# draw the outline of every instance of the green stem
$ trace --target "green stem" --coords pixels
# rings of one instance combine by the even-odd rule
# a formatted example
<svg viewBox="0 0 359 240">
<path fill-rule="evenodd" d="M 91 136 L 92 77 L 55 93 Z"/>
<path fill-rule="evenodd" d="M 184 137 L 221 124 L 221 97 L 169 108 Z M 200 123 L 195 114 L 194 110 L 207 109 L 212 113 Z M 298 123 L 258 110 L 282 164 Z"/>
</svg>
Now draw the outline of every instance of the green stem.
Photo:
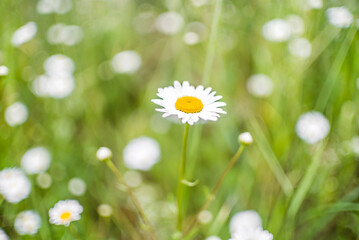
<svg viewBox="0 0 359 240">
<path fill-rule="evenodd" d="M 202 84 L 206 86 L 208 84 L 209 84 L 211 72 L 212 67 L 215 53 L 215 48 L 219 23 L 220 16 L 221 14 L 222 4 L 223 0 L 217 0 L 216 2 L 213 20 L 211 26 L 211 32 L 209 42 L 207 49 L 207 53 L 206 58 L 204 71 L 203 75 Z"/>
<path fill-rule="evenodd" d="M 241 144 L 237 151 L 230 161 L 226 168 L 213 188 L 210 194 L 207 198 L 204 204 L 195 216 L 189 226 L 185 231 L 185 235 L 189 233 L 193 227 L 197 224 L 199 214 L 203 211 L 207 209 L 210 204 L 215 198 L 215 196 L 223 181 L 227 175 L 228 173 L 237 161 L 241 155 L 244 150 L 245 146 L 244 144 Z"/>
<path fill-rule="evenodd" d="M 183 142 L 182 149 L 182 157 L 180 165 L 180 170 L 178 186 L 177 191 L 177 205 L 178 209 L 177 226 L 177 230 L 180 231 L 182 230 L 182 203 L 183 187 L 182 180 L 184 179 L 186 164 L 186 153 L 188 134 L 189 128 L 189 124 L 186 124 L 185 127 Z"/>
<path fill-rule="evenodd" d="M 143 221 L 147 227 L 148 227 L 151 234 L 151 239 L 157 239 L 156 236 L 154 229 L 152 225 L 147 216 L 143 210 L 137 198 L 130 187 L 127 184 L 122 175 L 114 164 L 111 160 L 112 159 L 108 159 L 105 161 L 107 165 L 117 178 L 121 184 L 123 184 L 126 188 L 127 193 L 128 193 L 130 198 L 138 212 Z"/>
</svg>

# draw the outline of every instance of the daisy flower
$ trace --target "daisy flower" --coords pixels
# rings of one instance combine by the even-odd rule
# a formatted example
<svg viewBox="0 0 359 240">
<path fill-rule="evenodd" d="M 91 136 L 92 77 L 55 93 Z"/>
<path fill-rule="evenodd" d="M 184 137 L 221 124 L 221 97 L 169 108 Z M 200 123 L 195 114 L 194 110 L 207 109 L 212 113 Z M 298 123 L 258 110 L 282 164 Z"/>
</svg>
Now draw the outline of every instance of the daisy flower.
<svg viewBox="0 0 359 240">
<path fill-rule="evenodd" d="M 68 226 L 73 221 L 75 221 L 80 220 L 82 211 L 83 211 L 83 207 L 81 206 L 77 200 L 64 200 L 57 202 L 54 207 L 49 210 L 50 223 L 57 225 L 61 225 Z"/>
<path fill-rule="evenodd" d="M 226 105 L 224 102 L 216 102 L 223 97 L 221 96 L 215 96 L 216 92 L 209 87 L 205 89 L 202 85 L 196 87 L 192 86 L 185 80 L 182 85 L 177 81 L 175 81 L 173 86 L 158 89 L 157 96 L 162 99 L 154 99 L 151 101 L 163 108 L 157 108 L 156 111 L 163 113 L 163 117 L 167 117 L 173 115 L 177 116 L 181 120 L 183 124 L 187 123 L 191 125 L 199 121 L 199 119 L 215 121 L 220 117 L 220 114 L 225 114 L 227 113 L 220 108 Z"/>
<path fill-rule="evenodd" d="M 17 215 L 15 221 L 14 225 L 16 232 L 20 235 L 33 235 L 37 233 L 41 225 L 41 219 L 38 213 L 35 212 L 31 210 L 27 210 L 22 212 Z"/>
<path fill-rule="evenodd" d="M 301 116 L 300 116 L 296 124 L 295 129 L 296 132 L 299 137 L 300 138 L 304 141 L 310 144 L 313 144 L 318 142 L 325 138 L 328 134 L 330 130 L 330 124 L 326 117 L 320 113 L 318 112 L 313 111 L 302 114 Z"/>
<path fill-rule="evenodd" d="M 9 237 L 8 236 L 2 228 L 0 228 L 0 240 L 9 240 Z"/>
<path fill-rule="evenodd" d="M 261 229 L 263 228 L 257 227 L 259 228 L 255 228 L 243 229 L 233 234 L 231 239 L 229 240 L 273 240 L 273 235 L 266 230 Z"/>
<path fill-rule="evenodd" d="M 26 176 L 20 169 L 16 168 L 7 168 L 1 171 L 0 172 L 0 192 L 6 200 L 7 201 L 13 203 L 17 203 L 24 199 L 26 199 L 29 195 L 31 191 L 31 184 L 27 177 Z"/>
<path fill-rule="evenodd" d="M 250 229 L 262 228 L 262 220 L 260 216 L 256 211 L 252 210 L 247 210 L 245 211 L 241 211 L 237 213 L 231 218 L 229 227 L 232 234 L 243 230 Z"/>
</svg>

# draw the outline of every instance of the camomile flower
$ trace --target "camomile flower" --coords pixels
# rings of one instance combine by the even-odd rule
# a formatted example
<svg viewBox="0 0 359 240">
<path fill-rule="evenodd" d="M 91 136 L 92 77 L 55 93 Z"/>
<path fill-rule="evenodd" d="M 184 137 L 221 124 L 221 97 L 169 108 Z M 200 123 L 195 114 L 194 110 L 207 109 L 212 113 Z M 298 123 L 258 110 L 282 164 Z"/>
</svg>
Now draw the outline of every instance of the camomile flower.
<svg viewBox="0 0 359 240">
<path fill-rule="evenodd" d="M 36 148 L 29 149 L 22 157 L 21 162 L 21 166 L 24 171 L 28 174 L 36 174 L 44 172 L 49 168 L 51 159 L 51 156 L 47 149 L 43 147 L 34 147 Z"/>
<path fill-rule="evenodd" d="M 158 89 L 157 96 L 162 99 L 154 99 L 151 101 L 163 108 L 157 108 L 156 111 L 163 113 L 162 117 L 176 116 L 181 120 L 183 124 L 187 123 L 192 125 L 201 119 L 204 120 L 216 121 L 220 116 L 220 114 L 225 114 L 227 113 L 220 108 L 226 105 L 224 102 L 218 102 L 223 96 L 215 96 L 216 92 L 209 87 L 205 88 L 201 85 L 196 87 L 192 86 L 185 80 L 182 85 L 177 81 L 175 81 L 173 86 Z"/>
<path fill-rule="evenodd" d="M 230 223 L 230 232 L 233 233 L 238 232 L 244 229 L 250 229 L 250 228 L 254 229 L 258 228 L 262 228 L 262 220 L 258 213 L 256 211 L 252 210 L 245 210 L 247 211 L 242 211 L 237 213 L 231 218 Z"/>
<path fill-rule="evenodd" d="M 69 226 L 69 225 L 72 221 L 76 221 L 81 219 L 81 215 L 80 215 L 83 211 L 83 207 L 81 206 L 77 200 L 64 200 L 57 202 L 54 207 L 49 210 L 49 218 L 50 216 L 49 222 L 56 225 L 60 225 Z"/>
<path fill-rule="evenodd" d="M 5 113 L 5 120 L 9 126 L 15 126 L 23 124 L 28 118 L 28 110 L 26 106 L 22 103 L 20 102 L 16 102 L 6 108 Z"/>
<path fill-rule="evenodd" d="M 26 176 L 20 169 L 16 168 L 7 168 L 1 171 L 0 172 L 0 194 L 2 194 L 6 201 L 13 203 L 17 203 L 26 198 L 27 198 L 30 193 L 31 189 L 31 185 L 30 182 Z"/>
<path fill-rule="evenodd" d="M 41 225 L 41 219 L 38 213 L 35 212 L 31 210 L 27 210 L 22 212 L 17 215 L 15 221 L 14 225 L 16 232 L 20 235 L 33 235 L 37 233 Z"/>
<path fill-rule="evenodd" d="M 321 114 L 321 113 L 313 111 L 312 111 L 301 115 L 298 120 L 296 124 L 295 130 L 298 136 L 304 141 L 310 144 L 313 144 L 325 138 L 328 134 L 330 129 L 330 125 L 329 122 L 326 117 Z"/>
<path fill-rule="evenodd" d="M 352 24 L 353 20 L 353 16 L 351 12 L 345 7 L 332 7 L 334 8 L 329 8 L 326 12 L 330 24 L 331 24 L 336 27 L 341 28 L 347 28 Z"/>
<path fill-rule="evenodd" d="M 37 32 L 37 27 L 36 23 L 32 22 L 28 22 L 28 23 L 24 25 L 15 31 L 12 36 L 11 41 L 12 45 L 16 47 L 17 47 L 33 39 L 35 36 Z"/>
<path fill-rule="evenodd" d="M 9 240 L 9 237 L 8 236 L 2 228 L 0 228 L 0 240 Z"/>
<path fill-rule="evenodd" d="M 243 229 L 233 234 L 231 239 L 229 240 L 271 240 L 273 239 L 273 235 L 266 230 L 263 230 L 263 229 L 259 227 L 260 228 L 255 228 Z"/>
</svg>

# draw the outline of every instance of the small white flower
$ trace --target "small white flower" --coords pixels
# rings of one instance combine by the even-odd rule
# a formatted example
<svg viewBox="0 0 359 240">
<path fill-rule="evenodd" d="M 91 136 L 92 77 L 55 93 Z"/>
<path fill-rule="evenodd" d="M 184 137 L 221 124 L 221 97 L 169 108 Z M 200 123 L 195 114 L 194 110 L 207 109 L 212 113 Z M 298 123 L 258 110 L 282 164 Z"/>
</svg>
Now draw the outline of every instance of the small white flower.
<svg viewBox="0 0 359 240">
<path fill-rule="evenodd" d="M 27 120 L 28 116 L 28 112 L 27 108 L 23 103 L 19 102 L 15 102 L 15 103 L 9 106 L 5 111 L 5 119 L 8 124 L 8 125 L 13 126 L 21 125 L 22 124 Z"/>
<path fill-rule="evenodd" d="M 50 76 L 64 77 L 71 76 L 72 76 L 75 69 L 75 65 L 72 59 L 64 55 L 60 54 L 56 54 L 51 56 L 45 60 L 44 65 L 45 72 Z"/>
<path fill-rule="evenodd" d="M 308 6 L 312 9 L 320 9 L 323 7 L 323 3 L 322 0 L 307 0 L 307 2 Z"/>
<path fill-rule="evenodd" d="M 68 46 L 72 46 L 78 43 L 82 40 L 83 35 L 81 27 L 73 25 L 68 26 L 61 23 L 59 23 L 50 27 L 47 33 L 47 38 L 49 43 L 52 44 L 63 44 Z"/>
<path fill-rule="evenodd" d="M 33 235 L 37 233 L 41 225 L 41 219 L 38 213 L 35 212 L 31 210 L 27 210 L 22 212 L 17 215 L 15 221 L 14 225 L 16 232 L 20 235 Z"/>
<path fill-rule="evenodd" d="M 123 157 L 126 167 L 133 169 L 141 170 L 145 171 L 150 170 L 153 166 L 155 164 L 160 160 L 161 152 L 160 147 L 156 140 L 148 137 L 139 137 L 129 142 L 125 148 L 123 152 Z"/>
<path fill-rule="evenodd" d="M 210 236 L 205 239 L 206 240 L 220 240 L 222 239 L 217 236 Z"/>
<path fill-rule="evenodd" d="M 241 133 L 238 138 L 239 142 L 246 145 L 249 145 L 253 143 L 253 139 L 252 135 L 248 132 L 243 132 L 245 133 Z"/>
<path fill-rule="evenodd" d="M 101 147 L 97 150 L 96 155 L 97 159 L 101 161 L 103 161 L 111 158 L 112 156 L 112 152 L 109 148 L 105 147 Z"/>
<path fill-rule="evenodd" d="M 9 71 L 7 67 L 3 65 L 1 65 L 0 68 L 0 76 L 7 76 Z"/>
<path fill-rule="evenodd" d="M 253 229 L 262 228 L 262 222 L 261 218 L 257 212 L 253 210 L 245 210 L 247 211 L 242 211 L 237 213 L 231 218 L 230 223 L 230 231 L 232 234 L 239 231 L 249 229 Z"/>
<path fill-rule="evenodd" d="M 105 217 L 110 217 L 112 215 L 113 211 L 112 207 L 110 205 L 106 204 L 102 204 L 98 206 L 97 211 L 100 216 Z"/>
<path fill-rule="evenodd" d="M 183 17 L 179 14 L 176 12 L 171 11 L 169 12 L 165 12 L 158 16 L 155 25 L 157 30 L 162 33 L 165 34 L 170 35 L 174 35 L 179 32 L 182 28 L 184 23 Z"/>
<path fill-rule="evenodd" d="M 267 76 L 268 75 L 260 74 L 251 75 L 247 82 L 247 89 L 250 94 L 256 97 L 263 98 L 268 97 L 272 94 L 274 86 L 273 85 L 272 79 Z"/>
<path fill-rule="evenodd" d="M 11 41 L 12 45 L 17 47 L 33 39 L 37 32 L 37 27 L 36 23 L 32 22 L 28 22 L 28 23 L 21 27 L 13 33 Z"/>
<path fill-rule="evenodd" d="M 0 229 L 0 240 L 10 240 L 10 239 L 3 229 L 1 227 Z"/>
<path fill-rule="evenodd" d="M 197 33 L 193 32 L 189 32 L 185 33 L 185 34 L 183 38 L 184 42 L 189 45 L 193 45 L 199 42 L 199 37 Z"/>
<path fill-rule="evenodd" d="M 69 225 L 72 221 L 76 221 L 81 219 L 81 213 L 83 212 L 83 208 L 79 203 L 77 200 L 63 200 L 58 202 L 57 202 L 54 207 L 49 210 L 49 218 L 50 216 L 49 222 L 56 225 L 60 225 L 69 226 Z"/>
<path fill-rule="evenodd" d="M 183 124 L 187 123 L 192 125 L 201 119 L 207 121 L 216 121 L 220 116 L 220 114 L 225 114 L 227 113 L 220 108 L 226 105 L 224 102 L 218 102 L 223 96 L 215 96 L 216 92 L 214 91 L 211 92 L 212 88 L 209 87 L 205 89 L 202 85 L 196 87 L 192 86 L 186 81 L 181 85 L 178 81 L 175 81 L 173 86 L 158 89 L 157 96 L 162 99 L 153 99 L 152 102 L 164 108 L 157 108 L 156 111 L 163 113 L 162 117 L 167 117 L 173 115 L 177 116 L 181 120 Z"/>
<path fill-rule="evenodd" d="M 229 240 L 273 240 L 273 235 L 267 231 L 262 229 L 263 228 L 252 228 L 248 229 L 243 229 L 233 234 L 231 239 Z"/>
<path fill-rule="evenodd" d="M 20 169 L 16 168 L 7 168 L 1 171 L 0 172 L 0 194 L 2 194 L 7 201 L 13 203 L 17 203 L 26 198 L 27 198 L 30 193 L 31 189 L 31 185 L 30 182 L 26 176 Z"/>
<path fill-rule="evenodd" d="M 21 166 L 24 171 L 28 174 L 36 174 L 44 172 L 49 168 L 51 159 L 51 156 L 47 149 L 43 147 L 36 147 L 27 151 L 22 157 L 21 162 Z"/>
<path fill-rule="evenodd" d="M 291 55 L 296 56 L 304 59 L 310 57 L 312 51 L 312 47 L 310 42 L 307 39 L 303 38 L 295 38 L 290 41 L 288 45 L 288 49 Z"/>
<path fill-rule="evenodd" d="M 50 187 L 52 183 L 52 179 L 50 175 L 47 173 L 41 173 L 36 177 L 36 181 L 38 185 L 38 186 L 44 189 L 46 189 Z"/>
<path fill-rule="evenodd" d="M 332 7 L 334 8 L 329 8 L 326 12 L 329 22 L 334 26 L 340 28 L 347 28 L 352 24 L 353 20 L 353 16 L 352 14 L 347 8 L 343 7 Z"/>
<path fill-rule="evenodd" d="M 38 13 L 43 14 L 48 14 L 53 13 L 64 14 L 71 10 L 72 6 L 72 1 L 70 0 L 39 0 L 38 4 L 37 5 L 37 9 Z"/>
<path fill-rule="evenodd" d="M 284 20 L 280 19 L 274 19 L 264 24 L 262 29 L 262 33 L 265 39 L 269 41 L 276 42 L 284 42 L 288 40 L 291 36 L 291 28 L 289 24 Z"/>
<path fill-rule="evenodd" d="M 85 194 L 86 190 L 86 185 L 85 181 L 79 178 L 73 178 L 69 181 L 68 186 L 69 192 L 76 196 L 81 196 Z"/>
<path fill-rule="evenodd" d="M 132 51 L 126 50 L 128 51 L 123 51 L 115 55 L 112 60 L 112 66 L 113 70 L 115 73 L 128 74 L 132 74 L 136 72 L 140 67 L 142 63 L 141 57 L 136 51 Z"/>
<path fill-rule="evenodd" d="M 75 88 L 75 81 L 73 77 L 71 76 L 57 76 L 41 75 L 34 80 L 33 83 L 32 88 L 33 86 L 33 91 L 37 96 L 42 97 L 50 97 L 58 99 L 62 99 L 69 96 L 74 90 Z"/>
<path fill-rule="evenodd" d="M 328 120 L 327 120 L 325 116 L 318 112 L 313 111 L 301 115 L 297 122 L 295 129 L 298 136 L 304 141 L 310 144 L 313 144 L 325 138 L 328 134 L 330 129 L 330 125 Z"/>
</svg>

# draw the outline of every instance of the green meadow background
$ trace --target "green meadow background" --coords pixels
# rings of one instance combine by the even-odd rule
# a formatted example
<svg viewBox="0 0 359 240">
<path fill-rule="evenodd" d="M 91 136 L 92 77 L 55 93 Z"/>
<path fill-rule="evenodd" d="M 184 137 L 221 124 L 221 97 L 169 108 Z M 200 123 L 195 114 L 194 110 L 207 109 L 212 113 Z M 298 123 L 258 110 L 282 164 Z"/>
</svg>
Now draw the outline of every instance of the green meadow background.
<svg viewBox="0 0 359 240">
<path fill-rule="evenodd" d="M 113 160 L 122 174 L 127 171 L 122 159 L 123 149 L 130 140 L 143 135 L 157 139 L 161 148 L 161 159 L 150 171 L 140 172 L 146 190 L 139 195 L 140 201 L 149 201 L 145 207 L 161 239 L 172 239 L 176 222 L 176 190 L 184 126 L 162 119 L 150 99 L 156 98 L 157 88 L 172 85 L 174 80 L 187 81 L 194 85 L 211 86 L 226 104 L 227 115 L 222 115 L 218 121 L 195 125 L 189 129 L 187 180 L 199 180 L 198 185 L 185 189 L 185 226 L 202 205 L 207 195 L 240 145 L 237 139 L 240 132 L 250 131 L 255 143 L 247 147 L 237 163 L 227 176 L 209 209 L 213 216 L 211 223 L 199 225 L 198 231 L 190 238 L 200 240 L 214 234 L 226 240 L 230 238 L 229 220 L 237 211 L 254 209 L 262 216 L 264 229 L 272 233 L 275 240 L 296 239 L 357 239 L 359 235 L 359 216 L 358 157 L 351 149 L 350 140 L 358 134 L 358 92 L 356 80 L 359 76 L 359 41 L 356 24 L 346 29 L 336 28 L 329 24 L 325 12 L 328 7 L 345 5 L 356 17 L 359 5 L 358 1 L 325 1 L 321 10 L 302 11 L 301 1 L 229 0 L 214 0 L 201 7 L 194 6 L 189 0 L 179 1 L 81 0 L 73 1 L 73 8 L 67 13 L 42 15 L 36 12 L 37 1 L 3 0 L 0 4 L 0 64 L 9 67 L 9 75 L 0 79 L 0 169 L 19 166 L 22 155 L 32 146 L 45 146 L 53 157 L 48 172 L 54 181 L 49 189 L 40 189 L 35 182 L 35 176 L 29 176 L 33 183 L 30 197 L 17 204 L 3 202 L 0 206 L 0 225 L 12 239 L 141 239 L 138 235 L 145 232 L 139 225 L 137 215 L 125 192 L 120 190 L 115 177 L 104 164 L 96 160 L 96 151 L 101 146 L 106 146 L 113 150 Z M 74 60 L 76 89 L 66 99 L 39 98 L 31 92 L 32 80 L 44 73 L 43 62 L 53 54 L 64 54 Z M 305 37 L 312 42 L 312 56 L 304 60 L 289 55 L 286 43 L 272 43 L 263 38 L 261 30 L 264 23 L 275 18 L 284 18 L 292 13 L 301 16 L 306 26 Z M 170 10 L 178 12 L 184 18 L 184 28 L 176 35 L 170 36 L 154 31 L 143 35 L 134 30 L 133 21 L 138 14 L 149 11 L 157 15 Z M 310 146 L 298 138 L 295 132 L 295 124 L 301 114 L 312 110 L 319 111 L 329 119 L 331 129 L 325 141 Z M 66 227 L 48 224 L 48 211 L 58 200 L 77 199 L 84 208 L 81 220 L 71 224 L 79 236 L 71 236 Z M 81 26 L 84 39 L 76 46 L 52 45 L 47 42 L 47 29 L 55 23 Z M 15 233 L 13 222 L 17 213 L 28 208 L 40 212 L 43 223 L 38 235 L 22 237 Z M 143 60 L 139 71 L 132 75 L 114 74 L 109 66 L 114 54 L 124 50 L 136 50 Z M 273 78 L 274 90 L 270 97 L 262 99 L 251 96 L 246 89 L 247 78 L 255 73 L 263 73 Z M 25 124 L 11 128 L 4 120 L 4 109 L 16 101 L 21 101 L 28 107 L 29 117 Z M 34 39 L 18 48 L 12 46 L 10 41 L 13 31 L 30 21 L 36 22 L 38 31 Z M 186 45 L 183 40 L 186 24 L 196 21 L 201 22 L 207 27 L 207 38 L 196 45 Z M 319 159 L 319 167 L 312 178 L 305 183 L 308 189 L 301 202 L 292 201 L 315 157 Z M 79 197 L 72 196 L 67 187 L 68 181 L 74 177 L 82 178 L 87 184 L 86 195 Z M 100 217 L 95 209 L 102 203 L 109 203 L 115 212 L 110 218 Z M 156 217 L 166 205 L 170 211 L 162 217 Z M 219 13 L 217 22 L 215 16 L 216 6 Z M 288 211 L 290 206 L 298 211 Z"/>
</svg>

